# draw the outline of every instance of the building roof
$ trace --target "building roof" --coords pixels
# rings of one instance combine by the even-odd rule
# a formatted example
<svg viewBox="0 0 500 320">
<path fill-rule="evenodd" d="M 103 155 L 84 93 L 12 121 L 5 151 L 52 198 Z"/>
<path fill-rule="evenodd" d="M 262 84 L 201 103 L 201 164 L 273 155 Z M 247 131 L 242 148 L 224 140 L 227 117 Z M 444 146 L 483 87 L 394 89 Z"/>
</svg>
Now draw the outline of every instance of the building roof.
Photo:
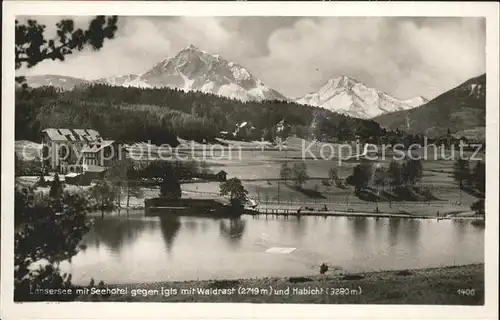
<svg viewBox="0 0 500 320">
<path fill-rule="evenodd" d="M 73 173 L 69 173 L 64 176 L 67 178 L 73 178 L 78 176 L 82 174 L 78 173 L 71 172 Z"/>
<path fill-rule="evenodd" d="M 85 171 L 88 172 L 96 172 L 98 173 L 106 171 L 106 168 L 101 166 L 89 165 Z"/>
<path fill-rule="evenodd" d="M 91 143 L 91 144 L 83 148 L 82 148 L 81 152 L 97 152 L 108 146 L 109 146 L 114 143 L 114 140 L 103 140 L 99 142 L 97 142 Z"/>
<path fill-rule="evenodd" d="M 100 135 L 96 130 L 92 129 L 70 129 L 58 128 L 60 129 L 52 128 L 48 128 L 41 131 L 45 132 L 51 140 L 56 141 L 69 141 L 88 142 L 92 142 L 97 141 L 102 139 Z"/>
</svg>

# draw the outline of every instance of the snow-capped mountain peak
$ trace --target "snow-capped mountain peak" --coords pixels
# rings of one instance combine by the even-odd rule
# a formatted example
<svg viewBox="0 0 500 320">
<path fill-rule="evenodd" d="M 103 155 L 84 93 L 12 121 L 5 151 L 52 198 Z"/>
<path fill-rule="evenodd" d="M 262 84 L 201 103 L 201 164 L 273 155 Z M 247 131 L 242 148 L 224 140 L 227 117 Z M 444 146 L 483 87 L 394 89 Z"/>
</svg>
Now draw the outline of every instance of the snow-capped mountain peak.
<svg viewBox="0 0 500 320">
<path fill-rule="evenodd" d="M 130 82 L 135 80 L 135 79 L 140 76 L 136 74 L 124 74 L 126 75 L 121 75 L 112 77 L 102 78 L 94 81 L 94 82 L 99 83 L 107 84 L 115 86 L 127 86 L 127 83 L 131 83 Z"/>
<path fill-rule="evenodd" d="M 217 54 L 212 54 L 200 49 L 193 45 L 189 45 L 181 50 L 174 56 L 166 58 L 154 65 L 151 69 L 129 81 L 123 82 L 122 86 L 151 87 L 164 87 L 177 88 L 186 91 L 198 91 L 220 95 L 245 101 L 249 100 L 284 99 L 286 98 L 274 90 L 265 86 L 260 79 L 255 78 L 249 71 L 237 63 L 226 60 Z"/>
<path fill-rule="evenodd" d="M 344 75 L 339 77 L 328 80 L 318 91 L 304 95 L 296 100 L 297 103 L 321 107 L 335 112 L 358 118 L 369 119 L 384 114 L 397 111 L 406 110 L 419 106 L 428 101 L 422 97 L 417 97 L 405 100 L 400 100 L 391 96 L 388 94 L 369 87 L 360 81 Z"/>
<path fill-rule="evenodd" d="M 429 100 L 421 96 L 417 96 L 412 98 L 401 101 L 411 106 L 414 108 L 424 104 L 428 102 Z"/>
<path fill-rule="evenodd" d="M 128 87 L 159 88 L 166 87 L 180 89 L 186 91 L 199 91 L 245 101 L 254 100 L 287 100 L 284 96 L 275 90 L 264 85 L 262 81 L 251 74 L 247 69 L 235 62 L 229 61 L 217 54 L 211 54 L 191 44 L 185 47 L 173 56 L 167 57 L 157 63 L 149 70 L 141 74 L 126 74 L 89 81 L 77 79 L 69 79 L 86 83 L 97 83 Z M 70 90 L 74 87 L 73 82 L 58 76 L 42 76 L 38 77 L 31 77 L 30 81 L 35 86 L 48 85 L 60 87 Z"/>
</svg>

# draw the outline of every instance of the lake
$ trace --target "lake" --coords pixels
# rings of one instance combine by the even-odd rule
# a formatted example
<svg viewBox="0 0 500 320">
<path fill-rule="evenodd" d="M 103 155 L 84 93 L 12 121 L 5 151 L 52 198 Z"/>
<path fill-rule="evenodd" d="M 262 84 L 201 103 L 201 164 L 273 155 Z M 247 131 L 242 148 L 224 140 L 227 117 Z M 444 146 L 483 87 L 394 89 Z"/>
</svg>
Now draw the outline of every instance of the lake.
<svg viewBox="0 0 500 320">
<path fill-rule="evenodd" d="M 478 225 L 470 220 L 405 219 L 337 217 L 307 217 L 286 219 L 245 216 L 238 220 L 191 217 L 169 218 L 145 217 L 142 212 L 132 212 L 128 215 L 122 211 L 120 215 L 116 214 L 94 215 L 94 226 L 82 241 L 86 247 L 74 257 L 71 262 L 62 264 L 62 270 L 72 272 L 74 284 L 88 284 L 91 278 L 113 284 L 165 281 L 246 278 L 273 276 L 301 276 L 318 274 L 322 262 L 351 272 L 432 267 L 484 262 L 484 225 Z"/>
</svg>

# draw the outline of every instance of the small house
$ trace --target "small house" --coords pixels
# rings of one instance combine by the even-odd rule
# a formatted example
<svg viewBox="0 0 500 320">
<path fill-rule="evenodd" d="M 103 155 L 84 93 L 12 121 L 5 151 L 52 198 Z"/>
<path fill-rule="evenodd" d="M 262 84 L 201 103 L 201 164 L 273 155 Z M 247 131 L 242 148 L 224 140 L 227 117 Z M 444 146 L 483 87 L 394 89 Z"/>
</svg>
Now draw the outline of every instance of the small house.
<svg viewBox="0 0 500 320">
<path fill-rule="evenodd" d="M 256 130 L 256 129 L 250 122 L 246 122 L 246 121 L 239 124 L 237 124 L 233 134 L 236 137 L 243 138 L 247 138 L 251 136 Z"/>
<path fill-rule="evenodd" d="M 220 181 L 226 181 L 227 179 L 227 172 L 224 171 L 224 170 L 220 170 L 222 171 L 219 171 L 216 175 L 217 180 Z"/>
</svg>

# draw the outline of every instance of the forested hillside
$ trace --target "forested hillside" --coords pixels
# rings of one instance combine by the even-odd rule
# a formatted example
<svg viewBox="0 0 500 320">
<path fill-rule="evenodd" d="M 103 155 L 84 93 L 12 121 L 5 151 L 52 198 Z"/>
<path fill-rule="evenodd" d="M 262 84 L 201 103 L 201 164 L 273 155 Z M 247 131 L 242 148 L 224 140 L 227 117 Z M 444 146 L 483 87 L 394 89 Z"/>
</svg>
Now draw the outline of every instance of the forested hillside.
<svg viewBox="0 0 500 320">
<path fill-rule="evenodd" d="M 414 109 L 386 114 L 373 119 L 378 122 L 383 126 L 392 130 L 401 129 L 413 133 L 423 133 L 428 136 L 436 137 L 445 135 L 448 131 L 454 134 L 459 132 L 468 131 L 484 132 L 486 124 L 486 74 L 470 79 L 458 86 L 442 94 L 423 105 Z"/>
<path fill-rule="evenodd" d="M 300 137 L 316 137 L 326 140 L 335 140 L 340 141 L 352 139 L 357 135 L 364 139 L 379 136 L 385 132 L 377 123 L 371 120 L 363 120 L 340 115 L 327 110 L 283 101 L 244 102 L 198 92 L 185 92 L 174 89 L 150 89 L 126 87 L 117 87 L 99 84 L 78 87 L 71 91 L 64 91 L 51 87 L 20 89 L 16 90 L 16 140 L 24 140 L 39 141 L 40 130 L 49 127 L 80 128 L 92 128 L 97 130 L 105 137 L 129 142 L 134 141 L 150 141 L 157 144 L 164 143 L 175 145 L 177 141 L 176 137 L 203 142 L 210 141 L 219 136 L 221 131 L 233 132 L 237 124 L 244 122 L 250 122 L 256 129 L 241 139 L 274 139 L 277 133 L 276 124 L 284 119 L 285 129 L 278 133 L 284 135 L 296 134 Z"/>
</svg>

